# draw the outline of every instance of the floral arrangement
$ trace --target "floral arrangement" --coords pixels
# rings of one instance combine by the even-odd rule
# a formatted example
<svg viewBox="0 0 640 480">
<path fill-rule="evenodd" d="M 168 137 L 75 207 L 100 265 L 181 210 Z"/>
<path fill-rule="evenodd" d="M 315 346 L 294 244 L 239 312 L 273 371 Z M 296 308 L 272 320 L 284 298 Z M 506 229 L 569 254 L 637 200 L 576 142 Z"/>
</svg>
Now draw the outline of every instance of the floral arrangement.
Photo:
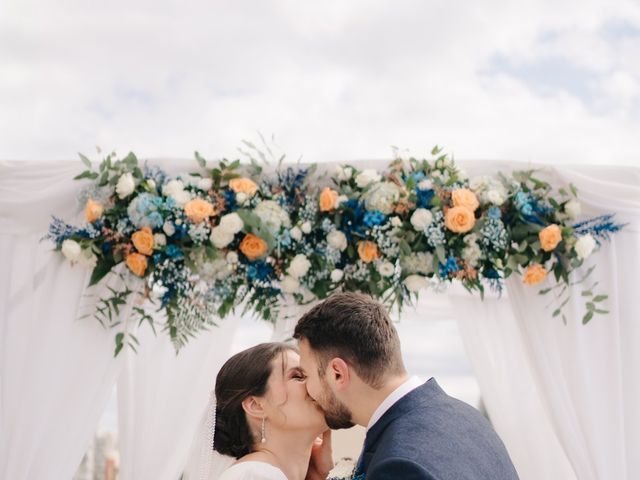
<svg viewBox="0 0 640 480">
<path fill-rule="evenodd" d="M 567 302 L 571 275 L 612 234 L 623 228 L 609 215 L 578 222 L 580 207 L 574 186 L 555 192 L 532 171 L 470 179 L 440 148 L 434 148 L 429 159 L 395 158 L 384 172 L 341 165 L 330 175 L 317 175 L 315 167 L 285 166 L 280 158 L 274 173 L 264 173 L 264 154 L 249 142 L 248 162 L 221 160 L 210 164 L 196 152 L 199 171 L 173 178 L 157 168 L 141 166 L 133 153 L 119 160 L 114 153 L 106 156 L 95 170 L 87 157 L 80 156 L 88 169 L 75 178 L 92 181 L 80 196 L 87 224 L 77 227 L 54 217 L 48 236 L 69 261 L 92 267 L 91 285 L 99 282 L 110 272 L 121 276 L 125 287 L 100 300 L 94 316 L 106 326 L 117 326 L 116 315 L 131 295 L 138 294 L 156 303 L 167 319 L 161 326 L 168 332 L 177 350 L 199 331 L 209 327 L 241 305 L 268 321 L 274 321 L 285 298 L 302 304 L 326 297 L 337 290 L 368 292 L 389 307 L 401 308 L 430 286 L 458 280 L 470 291 L 483 294 L 487 286 L 501 291 L 505 279 L 516 273 L 525 284 L 535 286 L 552 273 L 557 284 L 539 293 L 555 291 L 558 304 L 553 316 L 558 316 Z M 593 287 L 582 294 L 588 299 L 584 323 L 607 311 L 600 306 L 607 296 L 593 293 Z M 116 336 L 116 355 L 126 343 L 135 348 L 136 337 L 122 332 Z M 141 323 L 147 321 L 155 329 L 156 320 L 139 305 L 132 308 Z M 142 288 L 128 286 L 132 278 L 141 279 Z"/>
</svg>

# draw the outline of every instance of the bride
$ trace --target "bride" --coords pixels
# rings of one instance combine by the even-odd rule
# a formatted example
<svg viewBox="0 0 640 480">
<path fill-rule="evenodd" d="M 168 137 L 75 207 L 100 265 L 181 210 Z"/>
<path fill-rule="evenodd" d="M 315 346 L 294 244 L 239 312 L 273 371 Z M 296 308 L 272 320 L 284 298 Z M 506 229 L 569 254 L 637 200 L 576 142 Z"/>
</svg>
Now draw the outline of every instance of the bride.
<svg viewBox="0 0 640 480">
<path fill-rule="evenodd" d="M 323 412 L 313 399 L 308 395 L 305 383 L 306 379 L 299 365 L 299 355 L 293 346 L 281 343 L 263 343 L 232 356 L 222 367 L 217 377 L 215 391 L 215 418 L 213 426 L 213 452 L 208 452 L 217 466 L 201 475 L 208 480 L 298 480 L 325 479 L 332 466 L 330 436 Z M 219 475 L 221 464 L 225 470 Z M 322 434 L 322 443 L 318 438 Z"/>
</svg>

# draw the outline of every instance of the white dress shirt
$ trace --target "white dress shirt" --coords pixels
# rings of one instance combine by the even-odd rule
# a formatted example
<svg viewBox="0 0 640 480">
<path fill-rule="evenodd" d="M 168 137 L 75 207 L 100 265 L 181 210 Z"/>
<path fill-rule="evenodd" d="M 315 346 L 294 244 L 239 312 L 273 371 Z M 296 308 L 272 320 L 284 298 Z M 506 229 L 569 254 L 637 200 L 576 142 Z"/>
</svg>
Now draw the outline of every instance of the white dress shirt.
<svg viewBox="0 0 640 480">
<path fill-rule="evenodd" d="M 422 385 L 423 383 L 418 377 L 412 376 L 387 396 L 374 412 L 367 426 L 367 431 L 398 401 L 416 388 Z"/>
</svg>

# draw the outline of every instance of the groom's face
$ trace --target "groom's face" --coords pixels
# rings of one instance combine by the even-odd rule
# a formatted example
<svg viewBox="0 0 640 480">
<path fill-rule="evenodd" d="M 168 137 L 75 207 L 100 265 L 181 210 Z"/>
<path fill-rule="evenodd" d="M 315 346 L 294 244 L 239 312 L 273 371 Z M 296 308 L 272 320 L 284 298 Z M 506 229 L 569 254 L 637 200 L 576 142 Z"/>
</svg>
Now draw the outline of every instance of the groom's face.
<svg viewBox="0 0 640 480">
<path fill-rule="evenodd" d="M 352 414 L 348 407 L 337 398 L 326 378 L 326 371 L 321 373 L 319 363 L 315 354 L 306 339 L 301 339 L 300 344 L 300 365 L 306 377 L 306 384 L 308 393 L 324 411 L 325 420 L 330 429 L 336 429 L 351 428 L 354 424 L 352 421 Z"/>
</svg>

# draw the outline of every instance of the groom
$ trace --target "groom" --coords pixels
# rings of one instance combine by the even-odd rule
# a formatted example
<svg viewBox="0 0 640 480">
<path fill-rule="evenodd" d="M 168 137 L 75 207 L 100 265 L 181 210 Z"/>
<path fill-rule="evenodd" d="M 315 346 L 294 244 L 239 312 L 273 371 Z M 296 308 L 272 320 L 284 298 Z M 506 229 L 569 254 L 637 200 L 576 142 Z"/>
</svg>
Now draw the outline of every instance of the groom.
<svg viewBox="0 0 640 480">
<path fill-rule="evenodd" d="M 403 363 L 398 335 L 384 307 L 370 297 L 353 293 L 337 293 L 314 307 L 298 321 L 294 334 L 300 345 L 300 364 L 307 377 L 306 383 L 309 395 L 324 409 L 327 423 L 331 429 L 349 428 L 355 424 L 367 427 L 365 442 L 355 473 L 370 480 L 396 479 L 453 480 L 488 479 L 495 480 L 518 479 L 517 473 L 502 442 L 485 418 L 474 408 L 447 395 L 433 378 L 422 384 L 417 378 L 408 376 Z"/>
</svg>

